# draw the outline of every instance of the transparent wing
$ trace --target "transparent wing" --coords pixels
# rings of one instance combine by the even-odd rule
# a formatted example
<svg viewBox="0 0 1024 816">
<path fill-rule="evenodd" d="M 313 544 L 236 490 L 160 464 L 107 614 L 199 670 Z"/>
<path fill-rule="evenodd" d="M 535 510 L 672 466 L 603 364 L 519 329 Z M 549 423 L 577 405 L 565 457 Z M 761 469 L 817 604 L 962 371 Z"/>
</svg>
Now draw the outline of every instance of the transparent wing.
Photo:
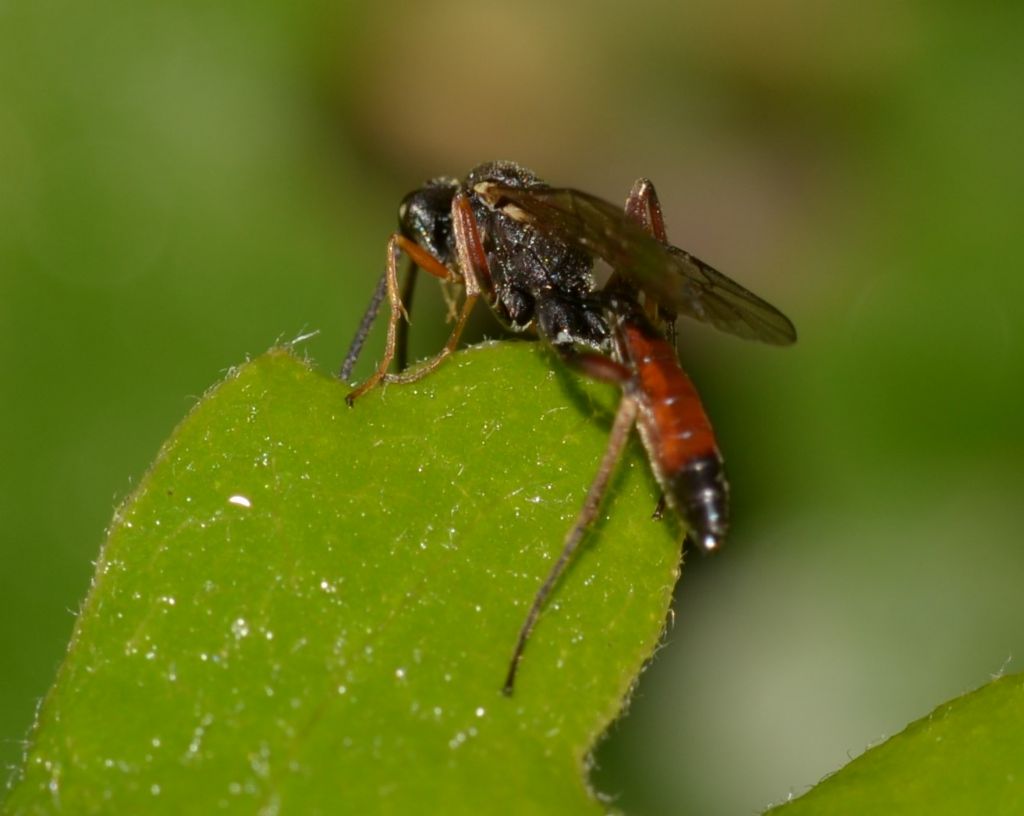
<svg viewBox="0 0 1024 816">
<path fill-rule="evenodd" d="M 662 243 L 626 216 L 622 209 L 600 198 L 572 189 L 544 188 L 527 189 L 506 187 L 492 182 L 481 182 L 473 189 L 488 205 L 601 258 L 665 308 L 710 324 L 735 336 L 780 345 L 792 344 L 796 339 L 796 331 L 792 323 L 776 308 L 702 261 L 681 249 Z"/>
</svg>

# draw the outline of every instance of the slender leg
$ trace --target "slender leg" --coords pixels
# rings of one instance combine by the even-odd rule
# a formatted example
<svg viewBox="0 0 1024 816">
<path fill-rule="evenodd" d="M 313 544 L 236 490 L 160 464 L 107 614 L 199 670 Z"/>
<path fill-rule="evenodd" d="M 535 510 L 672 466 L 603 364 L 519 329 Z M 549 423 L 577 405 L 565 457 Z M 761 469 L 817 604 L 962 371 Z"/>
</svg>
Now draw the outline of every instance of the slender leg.
<svg viewBox="0 0 1024 816">
<path fill-rule="evenodd" d="M 414 242 L 398 233 L 394 233 L 389 240 L 387 248 L 387 262 L 384 280 L 390 311 L 384 355 L 373 375 L 346 396 L 346 401 L 350 407 L 357 398 L 388 377 L 387 371 L 395 355 L 398 324 L 403 316 L 408 322 L 408 315 L 400 296 L 397 275 L 397 252 L 402 251 L 409 255 L 413 263 L 436 277 L 446 280 L 455 279 L 455 274 Z M 375 308 L 372 315 L 376 315 Z"/>
<path fill-rule="evenodd" d="M 625 207 L 626 214 L 640 224 L 658 240 L 667 244 L 667 236 L 662 209 L 653 184 L 648 178 L 641 178 L 635 182 L 627 199 Z M 645 300 L 645 309 L 654 323 L 663 327 L 668 341 L 674 351 L 676 348 L 676 313 L 651 300 Z M 662 494 L 651 517 L 659 521 L 663 516 L 666 506 L 666 497 Z"/>
<path fill-rule="evenodd" d="M 480 278 L 490 281 L 486 258 L 470 205 L 464 193 L 459 193 L 453 198 L 452 217 L 455 242 L 466 295 L 449 338 L 442 350 L 427 362 L 410 371 L 385 377 L 386 382 L 406 383 L 413 382 L 430 374 L 449 356 L 455 351 L 469 317 L 481 294 Z"/>
<path fill-rule="evenodd" d="M 654 183 L 648 178 L 638 178 L 633 184 L 629 197 L 626 201 L 626 214 L 631 217 L 659 241 L 668 244 L 669 236 L 665 228 L 665 217 L 662 213 L 662 204 L 657 199 L 657 193 L 654 189 Z M 645 304 L 647 315 L 657 325 L 665 327 L 666 335 L 673 348 L 676 348 L 676 317 L 675 313 L 661 305 L 648 300 Z"/>
<path fill-rule="evenodd" d="M 398 323 L 402 314 L 409 320 L 398 292 L 396 257 L 398 247 L 406 252 L 417 266 L 444 280 L 456 280 L 455 275 L 418 245 L 401 235 L 393 235 L 388 247 L 387 290 L 391 311 L 384 355 L 375 374 L 345 397 L 349 404 L 380 382 L 409 383 L 419 380 L 435 370 L 455 350 L 470 315 L 481 293 L 480 280 L 490 281 L 486 258 L 473 214 L 465 193 L 459 193 L 454 197 L 452 205 L 452 220 L 462 282 L 466 295 L 450 337 L 440 352 L 428 361 L 412 370 L 396 374 L 388 374 L 388 369 L 396 351 Z"/>
<path fill-rule="evenodd" d="M 609 481 L 636 417 L 637 405 L 635 400 L 624 394 L 619 406 L 606 450 L 579 514 L 563 545 L 563 550 L 533 600 L 518 637 L 503 689 L 506 695 L 512 695 L 517 670 L 527 641 L 546 602 L 598 511 Z M 632 377 L 624 365 L 602 355 L 590 352 L 579 352 L 570 345 L 554 345 L 555 349 L 566 364 L 596 379 L 621 385 L 625 388 Z"/>
<path fill-rule="evenodd" d="M 627 199 L 625 207 L 626 214 L 635 220 L 655 237 L 658 241 L 667 242 L 667 237 L 662 210 L 653 184 L 648 178 L 641 178 L 635 182 Z"/>
<path fill-rule="evenodd" d="M 339 371 L 339 378 L 344 381 L 348 380 L 379 312 L 379 308 L 387 292 L 389 271 L 385 269 L 380 278 Z M 395 243 L 410 256 L 411 265 L 401 298 L 403 304 L 411 303 L 416 271 L 421 264 L 426 264 L 425 268 L 434 276 L 448 280 L 454 277 L 450 271 L 420 247 L 408 239 L 396 233 L 389 242 L 389 252 Z M 406 328 L 408 321 L 408 309 L 403 309 L 407 323 L 400 323 L 397 341 L 398 366 L 400 370 L 405 367 L 403 362 L 406 349 Z"/>
<path fill-rule="evenodd" d="M 593 379 L 618 385 L 625 387 L 631 379 L 632 375 L 626 366 L 606 356 L 592 352 L 579 352 L 572 345 L 558 344 L 553 347 L 566 365 L 577 370 Z"/>
<path fill-rule="evenodd" d="M 436 369 L 458 346 L 470 314 L 480 297 L 480 278 L 490 284 L 490 275 L 475 217 L 464 192 L 460 192 L 452 202 L 452 223 L 455 234 L 455 243 L 459 256 L 459 267 L 463 273 L 463 285 L 466 290 L 466 298 L 463 302 L 451 334 L 441 350 L 427 361 L 412 371 L 401 374 L 388 374 L 385 379 L 388 383 L 412 383 L 425 377 Z"/>
<path fill-rule="evenodd" d="M 396 357 L 396 366 L 398 371 L 404 371 L 408 365 L 408 345 L 409 321 L 400 321 L 398 327 Z M 408 271 L 402 288 L 401 300 L 408 314 L 412 310 L 412 303 L 415 290 L 418 266 L 410 261 L 408 265 Z"/>
<path fill-rule="evenodd" d="M 411 383 L 423 378 L 432 372 L 450 355 L 455 351 L 467 321 L 479 297 L 479 293 L 467 294 L 463 303 L 455 325 L 445 345 L 440 352 L 428 361 L 411 370 L 395 374 L 384 374 L 383 381 L 390 383 Z"/>
<path fill-rule="evenodd" d="M 625 394 L 619 405 L 607 446 L 596 475 L 590 486 L 582 508 L 566 539 L 561 553 L 535 597 L 519 633 L 503 689 L 503 694 L 512 695 L 517 671 L 525 645 L 548 598 L 571 559 L 583 536 L 596 516 L 607 487 L 636 418 L 638 408 L 636 400 Z"/>
</svg>

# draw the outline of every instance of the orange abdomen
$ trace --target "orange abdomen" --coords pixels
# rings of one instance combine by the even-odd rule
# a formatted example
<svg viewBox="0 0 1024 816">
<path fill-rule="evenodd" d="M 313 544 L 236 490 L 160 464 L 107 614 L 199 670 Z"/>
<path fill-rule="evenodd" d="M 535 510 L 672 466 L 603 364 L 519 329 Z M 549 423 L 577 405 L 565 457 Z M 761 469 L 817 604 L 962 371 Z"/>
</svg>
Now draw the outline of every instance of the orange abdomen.
<svg viewBox="0 0 1024 816">
<path fill-rule="evenodd" d="M 718 454 L 714 433 L 693 383 L 680 366 L 674 351 L 667 341 L 637 325 L 627 324 L 622 327 L 623 337 L 637 374 L 641 395 L 641 422 L 645 436 L 651 435 L 650 454 L 662 478 L 671 479 L 695 458 Z"/>
<path fill-rule="evenodd" d="M 712 428 L 693 383 L 682 369 L 672 346 L 651 327 L 643 316 L 635 313 L 618 324 L 616 340 L 620 354 L 635 373 L 627 389 L 639 408 L 637 423 L 655 474 L 670 505 L 675 508 L 689 528 L 692 537 L 703 550 L 713 550 L 721 544 L 728 529 L 728 485 L 724 476 L 724 468 Z"/>
</svg>

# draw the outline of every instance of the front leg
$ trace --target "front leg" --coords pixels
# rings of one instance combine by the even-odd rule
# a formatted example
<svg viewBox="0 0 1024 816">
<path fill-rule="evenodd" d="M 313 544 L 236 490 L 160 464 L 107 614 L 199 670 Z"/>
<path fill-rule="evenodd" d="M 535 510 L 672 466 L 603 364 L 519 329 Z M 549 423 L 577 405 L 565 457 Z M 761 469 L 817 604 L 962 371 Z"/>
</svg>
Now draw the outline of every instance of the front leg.
<svg viewBox="0 0 1024 816">
<path fill-rule="evenodd" d="M 416 266 L 443 280 L 458 280 L 457 275 L 413 241 L 399 233 L 393 233 L 387 244 L 387 263 L 382 282 L 389 304 L 390 310 L 384 354 L 375 373 L 346 396 L 346 401 L 350 407 L 357 398 L 389 377 L 387 372 L 395 355 L 399 321 L 403 318 L 408 321 L 408 314 L 400 296 L 397 272 L 397 260 L 399 252 L 405 252 Z M 356 339 L 364 338 L 379 307 L 381 283 L 363 321 Z M 352 355 L 351 350 L 346 360 L 345 374 L 351 367 L 349 359 Z"/>
<path fill-rule="evenodd" d="M 388 247 L 387 293 L 391 309 L 384 355 L 374 375 L 347 396 L 346 400 L 351 407 L 355 399 L 381 382 L 408 383 L 421 379 L 436 369 L 455 350 L 470 315 L 482 292 L 480 280 L 490 287 L 490 277 L 485 254 L 474 215 L 465 193 L 459 192 L 452 200 L 452 220 L 460 274 L 454 273 L 417 244 L 398 234 L 393 235 Z M 440 352 L 425 363 L 413 369 L 396 374 L 389 374 L 388 369 L 395 354 L 397 331 L 401 316 L 408 318 L 398 290 L 396 266 L 398 247 L 409 254 L 415 264 L 439 279 L 463 283 L 466 296 L 455 324 L 447 342 Z"/>
</svg>

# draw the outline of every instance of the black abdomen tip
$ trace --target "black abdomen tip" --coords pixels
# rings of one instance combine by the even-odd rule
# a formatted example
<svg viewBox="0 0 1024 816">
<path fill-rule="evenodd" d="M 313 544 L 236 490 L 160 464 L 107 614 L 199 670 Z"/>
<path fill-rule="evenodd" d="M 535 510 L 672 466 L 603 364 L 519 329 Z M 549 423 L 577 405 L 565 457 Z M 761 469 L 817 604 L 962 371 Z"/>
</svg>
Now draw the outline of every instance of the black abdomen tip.
<svg viewBox="0 0 1024 816">
<path fill-rule="evenodd" d="M 725 479 L 721 458 L 715 453 L 689 460 L 686 466 L 670 481 L 676 506 L 690 530 L 691 539 L 704 551 L 716 550 L 722 543 L 728 528 L 728 485 Z"/>
</svg>

